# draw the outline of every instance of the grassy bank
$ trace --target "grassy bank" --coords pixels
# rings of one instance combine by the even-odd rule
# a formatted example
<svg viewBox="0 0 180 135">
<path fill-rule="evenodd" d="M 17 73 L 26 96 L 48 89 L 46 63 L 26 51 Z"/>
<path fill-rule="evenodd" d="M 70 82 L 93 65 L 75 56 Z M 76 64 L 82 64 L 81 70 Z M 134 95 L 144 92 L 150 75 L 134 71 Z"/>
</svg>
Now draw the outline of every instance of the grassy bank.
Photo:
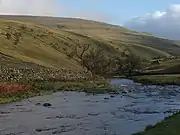
<svg viewBox="0 0 180 135">
<path fill-rule="evenodd" d="M 92 94 L 114 93 L 117 93 L 117 90 L 114 88 L 112 88 L 108 81 L 104 80 L 100 80 L 96 81 L 91 81 L 67 82 L 57 82 L 43 81 L 27 84 L 29 85 L 21 84 L 10 83 L 6 83 L 5 82 L 6 86 L 3 86 L 0 92 L 0 104 L 12 102 L 21 100 L 23 99 L 42 95 L 51 94 L 55 92 L 62 91 L 71 91 L 84 92 Z M 30 86 L 27 88 L 26 90 L 26 86 Z M 3 92 L 3 88 L 5 92 L 4 94 Z M 3 84 L 0 84 L 0 88 L 1 86 Z"/>
<path fill-rule="evenodd" d="M 162 85 L 180 85 L 180 74 L 176 74 L 172 75 L 150 75 L 140 76 L 132 77 L 133 80 L 139 83 L 146 84 Z"/>
<path fill-rule="evenodd" d="M 59 68 L 59 69 L 50 68 L 42 66 L 32 63 L 25 62 L 20 60 L 16 60 L 10 57 L 5 56 L 4 54 L 0 54 L 0 103 L 6 103 L 20 100 L 26 98 L 47 94 L 48 94 L 59 91 L 75 91 L 91 93 L 99 93 L 112 92 L 111 86 L 109 84 L 106 80 L 99 76 L 95 76 L 96 80 L 95 81 L 91 81 L 89 80 L 94 80 L 94 78 L 91 73 L 83 69 L 76 70 Z"/>
<path fill-rule="evenodd" d="M 176 113 L 178 114 L 174 114 L 173 116 L 166 118 L 161 122 L 157 124 L 154 126 L 147 126 L 144 132 L 140 133 L 132 134 L 135 135 L 180 135 L 180 113 Z"/>
</svg>

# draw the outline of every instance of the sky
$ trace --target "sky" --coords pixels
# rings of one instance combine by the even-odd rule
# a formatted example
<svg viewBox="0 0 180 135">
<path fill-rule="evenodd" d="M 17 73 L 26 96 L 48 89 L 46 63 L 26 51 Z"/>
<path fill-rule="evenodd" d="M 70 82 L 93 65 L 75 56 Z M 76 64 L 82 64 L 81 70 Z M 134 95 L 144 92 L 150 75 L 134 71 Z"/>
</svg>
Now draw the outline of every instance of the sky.
<svg viewBox="0 0 180 135">
<path fill-rule="evenodd" d="M 69 17 L 80 18 L 99 21 L 124 26 L 137 31 L 144 32 L 149 32 L 157 36 L 171 39 L 180 40 L 180 0 L 0 0 L 0 14 L 11 14 L 47 16 Z"/>
<path fill-rule="evenodd" d="M 105 18 L 109 18 L 109 20 L 105 20 L 103 21 L 108 21 L 111 23 L 120 24 L 124 24 L 126 20 L 127 21 L 135 17 L 139 16 L 143 16 L 144 14 L 151 13 L 157 11 L 162 11 L 166 10 L 167 7 L 172 4 L 180 4 L 180 0 L 58 0 L 58 3 L 63 5 L 66 6 L 69 11 L 69 13 L 72 12 L 81 12 L 82 14 L 91 13 L 95 16 L 95 20 L 98 14 L 107 17 Z"/>
</svg>

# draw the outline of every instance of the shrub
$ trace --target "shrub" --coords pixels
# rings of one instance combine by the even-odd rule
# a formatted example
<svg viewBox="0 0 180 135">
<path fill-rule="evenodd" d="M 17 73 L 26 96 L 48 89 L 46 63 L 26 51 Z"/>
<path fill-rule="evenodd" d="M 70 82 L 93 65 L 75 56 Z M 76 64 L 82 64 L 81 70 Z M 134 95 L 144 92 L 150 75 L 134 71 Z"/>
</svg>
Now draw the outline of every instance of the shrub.
<svg viewBox="0 0 180 135">
<path fill-rule="evenodd" d="M 13 83 L 3 82 L 1 82 L 0 85 L 0 97 L 12 96 L 12 95 L 25 93 L 26 92 L 32 89 L 32 86 L 30 85 L 25 85 Z"/>
</svg>

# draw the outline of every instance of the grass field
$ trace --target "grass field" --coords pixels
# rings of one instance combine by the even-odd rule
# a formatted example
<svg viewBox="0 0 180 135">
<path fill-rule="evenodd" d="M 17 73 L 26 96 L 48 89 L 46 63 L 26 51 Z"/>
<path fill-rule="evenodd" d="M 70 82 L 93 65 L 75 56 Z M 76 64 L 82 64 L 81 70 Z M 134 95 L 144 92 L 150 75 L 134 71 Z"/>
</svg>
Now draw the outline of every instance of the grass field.
<svg viewBox="0 0 180 135">
<path fill-rule="evenodd" d="M 180 113 L 177 113 L 170 117 L 165 119 L 165 120 L 159 123 L 154 126 L 150 126 L 146 127 L 146 130 L 145 131 L 141 133 L 133 134 L 134 135 L 179 135 L 180 133 L 180 127 L 179 129 L 180 123 Z"/>
<path fill-rule="evenodd" d="M 149 84 L 162 85 L 180 85 L 180 74 L 174 74 L 170 75 L 150 75 L 140 76 L 132 77 L 134 81 L 135 80 L 137 82 L 145 84 Z"/>
<path fill-rule="evenodd" d="M 151 64 L 146 68 L 147 72 L 152 73 L 157 73 L 166 74 L 170 73 L 168 74 L 172 73 L 170 74 L 176 73 L 180 73 L 180 59 L 178 56 L 177 58 L 161 60 L 160 59 L 158 60 L 153 60 L 156 61 L 160 61 L 157 63 Z"/>
</svg>

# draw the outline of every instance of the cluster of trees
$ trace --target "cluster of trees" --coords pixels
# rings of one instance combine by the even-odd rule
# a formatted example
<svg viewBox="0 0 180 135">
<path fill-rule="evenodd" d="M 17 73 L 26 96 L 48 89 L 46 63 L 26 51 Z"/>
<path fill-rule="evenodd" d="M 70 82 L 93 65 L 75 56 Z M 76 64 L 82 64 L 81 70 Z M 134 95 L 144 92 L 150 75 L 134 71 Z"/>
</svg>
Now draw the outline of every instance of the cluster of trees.
<svg viewBox="0 0 180 135">
<path fill-rule="evenodd" d="M 133 53 L 129 51 L 128 51 L 127 55 L 125 50 L 122 54 L 122 56 L 117 58 L 117 70 L 119 73 L 120 74 L 124 75 L 128 77 L 138 74 L 141 72 L 142 72 L 143 66 L 143 62 L 140 57 L 137 56 Z"/>
<path fill-rule="evenodd" d="M 115 56 L 112 54 L 108 54 L 106 51 L 99 47 L 94 48 L 90 45 L 89 44 L 81 45 L 79 43 L 75 43 L 76 45 L 73 49 L 73 51 L 69 52 L 66 51 L 66 55 L 70 58 L 75 60 L 80 63 L 80 64 L 94 75 L 106 76 L 107 74 L 112 73 L 121 74 L 129 77 L 139 72 L 141 72 L 142 62 L 140 58 L 128 50 L 125 50 L 122 54 L 121 56 Z"/>
</svg>

